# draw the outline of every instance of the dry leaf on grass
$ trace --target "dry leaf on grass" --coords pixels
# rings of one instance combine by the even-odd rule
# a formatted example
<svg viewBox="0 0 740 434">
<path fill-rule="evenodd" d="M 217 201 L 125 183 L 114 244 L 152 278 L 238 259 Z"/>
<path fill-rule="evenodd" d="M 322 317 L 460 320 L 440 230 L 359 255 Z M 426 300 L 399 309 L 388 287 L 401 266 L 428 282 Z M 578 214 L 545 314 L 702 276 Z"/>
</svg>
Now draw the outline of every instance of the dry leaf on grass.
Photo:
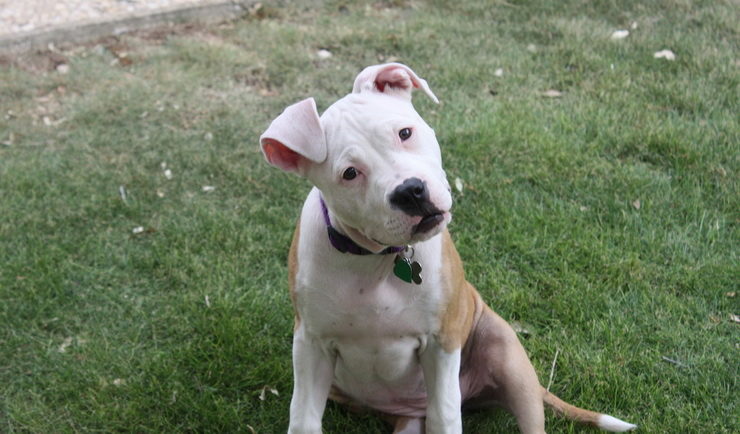
<svg viewBox="0 0 740 434">
<path fill-rule="evenodd" d="M 133 60 L 129 56 L 127 49 L 127 47 L 121 44 L 111 44 L 106 47 L 110 53 L 115 57 L 110 63 L 112 65 L 129 66 L 133 64 Z"/>
<path fill-rule="evenodd" d="M 72 337 L 67 337 L 58 348 L 58 352 L 63 353 L 65 353 L 68 347 L 72 345 L 73 339 Z"/>
<path fill-rule="evenodd" d="M 554 89 L 550 89 L 543 92 L 542 91 L 542 96 L 550 98 L 558 98 L 562 96 L 563 94 L 562 92 Z"/>
<path fill-rule="evenodd" d="M 150 234 L 156 232 L 156 229 L 155 229 L 151 227 L 145 228 L 142 226 L 138 226 L 132 229 L 132 235 L 135 236 L 140 236 L 146 234 Z"/>
<path fill-rule="evenodd" d="M 263 88 L 262 88 L 258 90 L 258 94 L 261 96 L 266 97 L 276 96 L 280 93 L 275 90 Z"/>
<path fill-rule="evenodd" d="M 42 120 L 43 120 L 44 125 L 48 127 L 54 127 L 59 125 L 66 121 L 66 118 L 60 118 L 54 121 L 51 117 L 47 116 L 43 116 Z"/>
<path fill-rule="evenodd" d="M 632 206 L 637 210 L 640 210 L 641 208 L 641 203 L 640 199 L 637 199 L 632 202 Z"/>
<path fill-rule="evenodd" d="M 663 361 L 670 363 L 683 368 L 687 367 L 687 365 L 681 362 L 670 358 L 665 356 L 663 356 L 661 357 Z"/>
<path fill-rule="evenodd" d="M 124 185 L 120 185 L 119 188 L 119 195 L 122 201 L 127 204 L 127 193 L 126 189 Z"/>
<path fill-rule="evenodd" d="M 10 132 L 8 136 L 8 139 L 2 142 L 3 145 L 9 147 L 13 145 L 15 137 L 14 133 Z"/>
<path fill-rule="evenodd" d="M 524 337 L 527 338 L 532 335 L 531 328 L 531 327 L 526 324 L 522 323 L 518 321 L 514 321 L 510 323 L 510 324 L 513 329 L 516 333 L 520 334 Z"/>
<path fill-rule="evenodd" d="M 661 58 L 672 61 L 675 60 L 676 56 L 671 50 L 665 49 L 654 53 L 654 58 L 659 59 Z"/>
<path fill-rule="evenodd" d="M 615 40 L 620 40 L 625 38 L 630 35 L 628 30 L 616 30 L 611 34 L 610 39 Z"/>
<path fill-rule="evenodd" d="M 266 385 L 261 390 L 259 394 L 259 399 L 263 402 L 266 398 L 266 392 L 268 391 L 274 395 L 279 397 L 279 394 L 277 390 L 271 387 Z"/>
<path fill-rule="evenodd" d="M 454 182 L 456 190 L 461 194 L 463 194 L 463 192 L 464 184 L 462 179 L 458 177 L 456 177 Z"/>
</svg>

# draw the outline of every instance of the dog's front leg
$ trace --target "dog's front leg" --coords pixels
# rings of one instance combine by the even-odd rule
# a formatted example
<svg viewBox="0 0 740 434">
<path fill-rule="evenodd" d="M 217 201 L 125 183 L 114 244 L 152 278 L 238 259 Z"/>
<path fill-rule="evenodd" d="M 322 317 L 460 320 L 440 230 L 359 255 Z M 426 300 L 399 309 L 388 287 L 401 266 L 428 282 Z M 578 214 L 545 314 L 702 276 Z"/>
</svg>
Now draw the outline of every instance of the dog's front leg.
<svg viewBox="0 0 740 434">
<path fill-rule="evenodd" d="M 318 340 L 306 332 L 305 327 L 301 324 L 295 332 L 293 342 L 293 358 L 294 386 L 290 409 L 290 420 L 288 433 L 293 434 L 318 434 L 322 432 L 321 421 L 332 382 L 334 367 L 334 358 L 321 347 Z"/>
<path fill-rule="evenodd" d="M 420 357 L 427 393 L 426 434 L 446 433 L 462 433 L 461 407 L 461 394 L 459 380 L 461 353 L 459 348 L 447 353 L 434 338 L 430 338 Z"/>
</svg>

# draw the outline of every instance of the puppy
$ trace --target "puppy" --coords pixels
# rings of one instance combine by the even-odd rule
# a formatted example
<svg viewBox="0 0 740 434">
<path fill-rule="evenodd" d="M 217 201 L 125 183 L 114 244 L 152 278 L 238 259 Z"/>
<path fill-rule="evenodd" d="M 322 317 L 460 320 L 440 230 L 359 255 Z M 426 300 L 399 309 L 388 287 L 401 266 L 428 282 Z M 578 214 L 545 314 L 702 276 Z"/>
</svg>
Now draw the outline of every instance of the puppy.
<svg viewBox="0 0 740 434">
<path fill-rule="evenodd" d="M 314 186 L 305 201 L 289 254 L 289 283 L 295 311 L 293 350 L 294 387 L 290 411 L 289 433 L 320 433 L 323 414 L 328 397 L 354 408 L 373 408 L 392 423 L 396 433 L 461 433 L 461 407 L 503 406 L 514 415 L 522 433 L 545 433 L 543 403 L 565 416 L 610 431 L 632 431 L 636 425 L 567 404 L 543 388 L 514 330 L 486 305 L 474 287 L 466 280 L 460 258 L 446 228 L 451 218 L 452 199 L 435 134 L 415 110 L 411 102 L 412 89 L 419 89 L 438 102 L 428 85 L 405 65 L 393 63 L 368 67 L 357 76 L 352 92 L 330 106 L 320 118 L 313 99 L 307 99 L 285 108 L 260 138 L 262 152 L 270 164 L 308 179 Z"/>
</svg>

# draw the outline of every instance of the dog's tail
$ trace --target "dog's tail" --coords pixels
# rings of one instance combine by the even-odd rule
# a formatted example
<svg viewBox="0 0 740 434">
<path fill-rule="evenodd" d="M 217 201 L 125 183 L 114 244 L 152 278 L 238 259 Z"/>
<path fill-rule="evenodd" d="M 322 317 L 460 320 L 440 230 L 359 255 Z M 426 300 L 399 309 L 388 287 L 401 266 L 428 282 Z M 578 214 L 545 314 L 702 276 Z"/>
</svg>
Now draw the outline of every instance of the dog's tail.
<svg viewBox="0 0 740 434">
<path fill-rule="evenodd" d="M 549 392 L 543 387 L 542 391 L 544 398 L 544 403 L 551 408 L 557 413 L 567 418 L 583 423 L 589 424 L 604 430 L 612 432 L 621 432 L 630 431 L 637 428 L 636 425 L 623 421 L 612 416 L 583 409 L 570 404 L 562 400 L 555 395 Z"/>
</svg>

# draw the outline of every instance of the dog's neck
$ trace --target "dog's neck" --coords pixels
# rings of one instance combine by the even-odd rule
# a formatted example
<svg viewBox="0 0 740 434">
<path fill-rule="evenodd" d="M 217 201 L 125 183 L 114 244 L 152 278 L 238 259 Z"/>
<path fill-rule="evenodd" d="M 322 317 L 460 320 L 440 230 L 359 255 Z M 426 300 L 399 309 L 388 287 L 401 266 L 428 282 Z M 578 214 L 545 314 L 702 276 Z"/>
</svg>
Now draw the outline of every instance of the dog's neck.
<svg viewBox="0 0 740 434">
<path fill-rule="evenodd" d="M 348 253 L 356 255 L 387 254 L 394 254 L 404 250 L 405 246 L 390 246 L 383 249 L 376 253 L 362 246 L 353 240 L 350 234 L 357 238 L 366 238 L 355 229 L 351 228 L 346 228 L 341 232 L 332 225 L 328 209 L 324 200 L 320 197 L 319 199 L 323 216 L 327 229 L 328 235 L 330 242 L 335 249 L 343 253 Z M 373 243 L 372 240 L 366 240 L 368 244 Z"/>
</svg>

